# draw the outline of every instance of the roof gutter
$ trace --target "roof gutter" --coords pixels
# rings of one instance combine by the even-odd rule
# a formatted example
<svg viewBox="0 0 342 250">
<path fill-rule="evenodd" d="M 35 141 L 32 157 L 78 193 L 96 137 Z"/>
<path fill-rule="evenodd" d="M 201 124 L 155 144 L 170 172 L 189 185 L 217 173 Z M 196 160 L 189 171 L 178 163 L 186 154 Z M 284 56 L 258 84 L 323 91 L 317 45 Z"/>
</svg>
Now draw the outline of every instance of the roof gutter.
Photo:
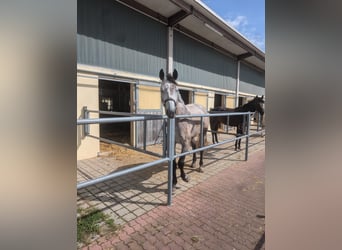
<svg viewBox="0 0 342 250">
<path fill-rule="evenodd" d="M 169 0 L 180 8 L 187 12 L 192 12 L 192 16 L 193 15 L 200 20 L 204 22 L 204 25 L 208 26 L 215 30 L 226 38 L 230 40 L 248 52 L 252 56 L 254 56 L 260 60 L 264 62 L 265 62 L 265 58 L 264 54 L 260 53 L 257 49 L 250 46 L 233 35 L 216 23 L 212 21 L 209 17 L 203 14 L 197 9 L 191 5 L 182 0 Z M 224 25 L 239 36 L 245 40 L 242 36 L 232 29 L 231 29 L 225 22 Z M 203 5 L 196 1 L 199 4 L 210 13 L 212 12 L 204 5 Z M 214 17 L 217 19 L 216 15 Z"/>
</svg>

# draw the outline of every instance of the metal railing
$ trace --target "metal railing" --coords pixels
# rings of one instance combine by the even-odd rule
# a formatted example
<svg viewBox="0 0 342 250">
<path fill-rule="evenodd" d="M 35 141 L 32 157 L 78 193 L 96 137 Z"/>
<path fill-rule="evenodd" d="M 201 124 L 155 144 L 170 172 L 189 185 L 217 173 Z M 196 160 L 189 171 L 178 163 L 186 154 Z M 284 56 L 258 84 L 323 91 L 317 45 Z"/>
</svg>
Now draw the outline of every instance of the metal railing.
<svg viewBox="0 0 342 250">
<path fill-rule="evenodd" d="M 175 118 L 169 118 L 165 115 L 146 115 L 117 112 L 96 111 L 96 112 L 117 115 L 122 115 L 128 117 L 98 118 L 89 118 L 89 112 L 93 112 L 84 107 L 84 115 L 85 119 L 77 119 L 77 125 L 83 125 L 86 136 L 101 140 L 110 143 L 112 143 L 155 156 L 160 157 L 161 159 L 126 169 L 118 171 L 108 175 L 103 176 L 77 184 L 77 190 L 96 184 L 115 178 L 134 172 L 152 167 L 162 163 L 168 163 L 168 181 L 167 204 L 171 206 L 172 200 L 173 159 L 190 154 L 195 153 L 222 145 L 240 139 L 246 138 L 245 156 L 245 160 L 248 161 L 248 153 L 249 137 L 253 135 L 262 133 L 265 131 L 259 129 L 259 121 L 258 123 L 257 132 L 251 133 L 250 134 L 251 112 L 222 113 L 190 115 L 176 115 Z M 123 122 L 142 121 L 155 120 L 157 119 L 162 119 L 167 122 L 167 132 L 162 134 L 164 135 L 163 144 L 163 155 L 162 155 L 146 150 L 146 145 L 144 145 L 143 149 L 116 142 L 111 140 L 90 135 L 89 124 L 93 124 L 116 123 Z M 246 117 L 247 124 L 246 128 L 247 128 L 246 134 L 241 136 L 225 140 L 221 142 L 205 146 L 203 146 L 203 117 L 225 116 L 230 117 L 228 116 L 241 115 Z M 176 154 L 175 149 L 175 120 L 178 119 L 191 118 L 191 119 L 199 117 L 199 120 L 201 128 L 201 147 L 182 153 Z"/>
</svg>

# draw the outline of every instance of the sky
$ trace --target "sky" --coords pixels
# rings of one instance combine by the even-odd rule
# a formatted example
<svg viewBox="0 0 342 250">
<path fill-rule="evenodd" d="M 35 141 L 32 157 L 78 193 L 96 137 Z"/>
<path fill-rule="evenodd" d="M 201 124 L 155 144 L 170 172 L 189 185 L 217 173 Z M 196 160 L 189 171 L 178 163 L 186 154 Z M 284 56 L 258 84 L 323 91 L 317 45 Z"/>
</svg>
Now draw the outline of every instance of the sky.
<svg viewBox="0 0 342 250">
<path fill-rule="evenodd" d="M 265 53 L 265 0 L 200 0 L 219 16 L 251 42 Z"/>
</svg>

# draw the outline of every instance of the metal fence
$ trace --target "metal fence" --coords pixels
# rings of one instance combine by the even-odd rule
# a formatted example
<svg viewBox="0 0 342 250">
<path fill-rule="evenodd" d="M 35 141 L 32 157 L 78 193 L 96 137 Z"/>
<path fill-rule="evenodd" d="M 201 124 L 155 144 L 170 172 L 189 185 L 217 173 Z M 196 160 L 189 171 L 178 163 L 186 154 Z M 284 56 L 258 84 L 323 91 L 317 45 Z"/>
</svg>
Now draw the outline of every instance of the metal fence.
<svg viewBox="0 0 342 250">
<path fill-rule="evenodd" d="M 85 135 L 106 142 L 111 143 L 155 156 L 160 157 L 161 159 L 116 172 L 94 179 L 82 182 L 77 185 L 77 190 L 96 184 L 115 178 L 137 171 L 139 171 L 163 163 L 168 163 L 168 181 L 167 204 L 171 206 L 172 200 L 172 182 L 173 160 L 178 157 L 202 151 L 241 139 L 246 138 L 245 156 L 245 160 L 248 161 L 248 153 L 249 137 L 253 135 L 264 133 L 264 129 L 260 129 L 260 118 L 257 124 L 257 132 L 250 133 L 251 116 L 251 112 L 222 113 L 194 115 L 176 115 L 175 118 L 169 118 L 165 115 L 140 115 L 128 113 L 97 111 L 108 114 L 126 116 L 128 117 L 98 118 L 89 118 L 89 112 L 95 112 L 93 111 L 89 111 L 84 107 L 84 119 L 77 119 L 77 125 L 83 125 Z M 199 117 L 201 126 L 203 125 L 203 117 L 223 116 L 227 116 L 227 120 L 228 118 L 235 115 L 243 115 L 246 119 L 247 125 L 246 134 L 239 137 L 224 140 L 221 142 L 205 146 L 203 146 L 203 136 L 201 133 L 201 147 L 183 153 L 175 154 L 175 120 L 181 118 L 190 118 Z M 142 149 L 140 148 L 124 144 L 103 138 L 97 137 L 89 134 L 89 124 L 96 124 L 113 123 L 126 122 L 143 121 L 145 127 L 148 120 L 164 120 L 163 131 L 163 153 L 161 154 L 146 150 L 146 141 L 144 144 Z M 146 129 L 143 130 L 146 136 Z"/>
</svg>

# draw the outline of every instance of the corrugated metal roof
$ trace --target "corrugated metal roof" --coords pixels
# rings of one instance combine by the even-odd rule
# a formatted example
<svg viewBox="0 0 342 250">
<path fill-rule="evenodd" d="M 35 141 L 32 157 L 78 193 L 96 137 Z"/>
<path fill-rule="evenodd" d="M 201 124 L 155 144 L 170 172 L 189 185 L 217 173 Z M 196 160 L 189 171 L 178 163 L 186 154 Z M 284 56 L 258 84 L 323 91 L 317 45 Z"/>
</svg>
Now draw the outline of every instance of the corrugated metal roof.
<svg viewBox="0 0 342 250">
<path fill-rule="evenodd" d="M 247 55 L 243 60 L 253 65 L 262 70 L 265 70 L 265 53 L 258 48 L 250 41 L 228 24 L 205 4 L 198 0 L 116 0 L 133 8 L 162 22 L 167 25 L 172 25 L 177 29 L 185 33 L 189 33 L 190 35 L 203 42 L 206 43 L 219 50 L 227 53 L 237 58 L 241 55 Z"/>
</svg>

